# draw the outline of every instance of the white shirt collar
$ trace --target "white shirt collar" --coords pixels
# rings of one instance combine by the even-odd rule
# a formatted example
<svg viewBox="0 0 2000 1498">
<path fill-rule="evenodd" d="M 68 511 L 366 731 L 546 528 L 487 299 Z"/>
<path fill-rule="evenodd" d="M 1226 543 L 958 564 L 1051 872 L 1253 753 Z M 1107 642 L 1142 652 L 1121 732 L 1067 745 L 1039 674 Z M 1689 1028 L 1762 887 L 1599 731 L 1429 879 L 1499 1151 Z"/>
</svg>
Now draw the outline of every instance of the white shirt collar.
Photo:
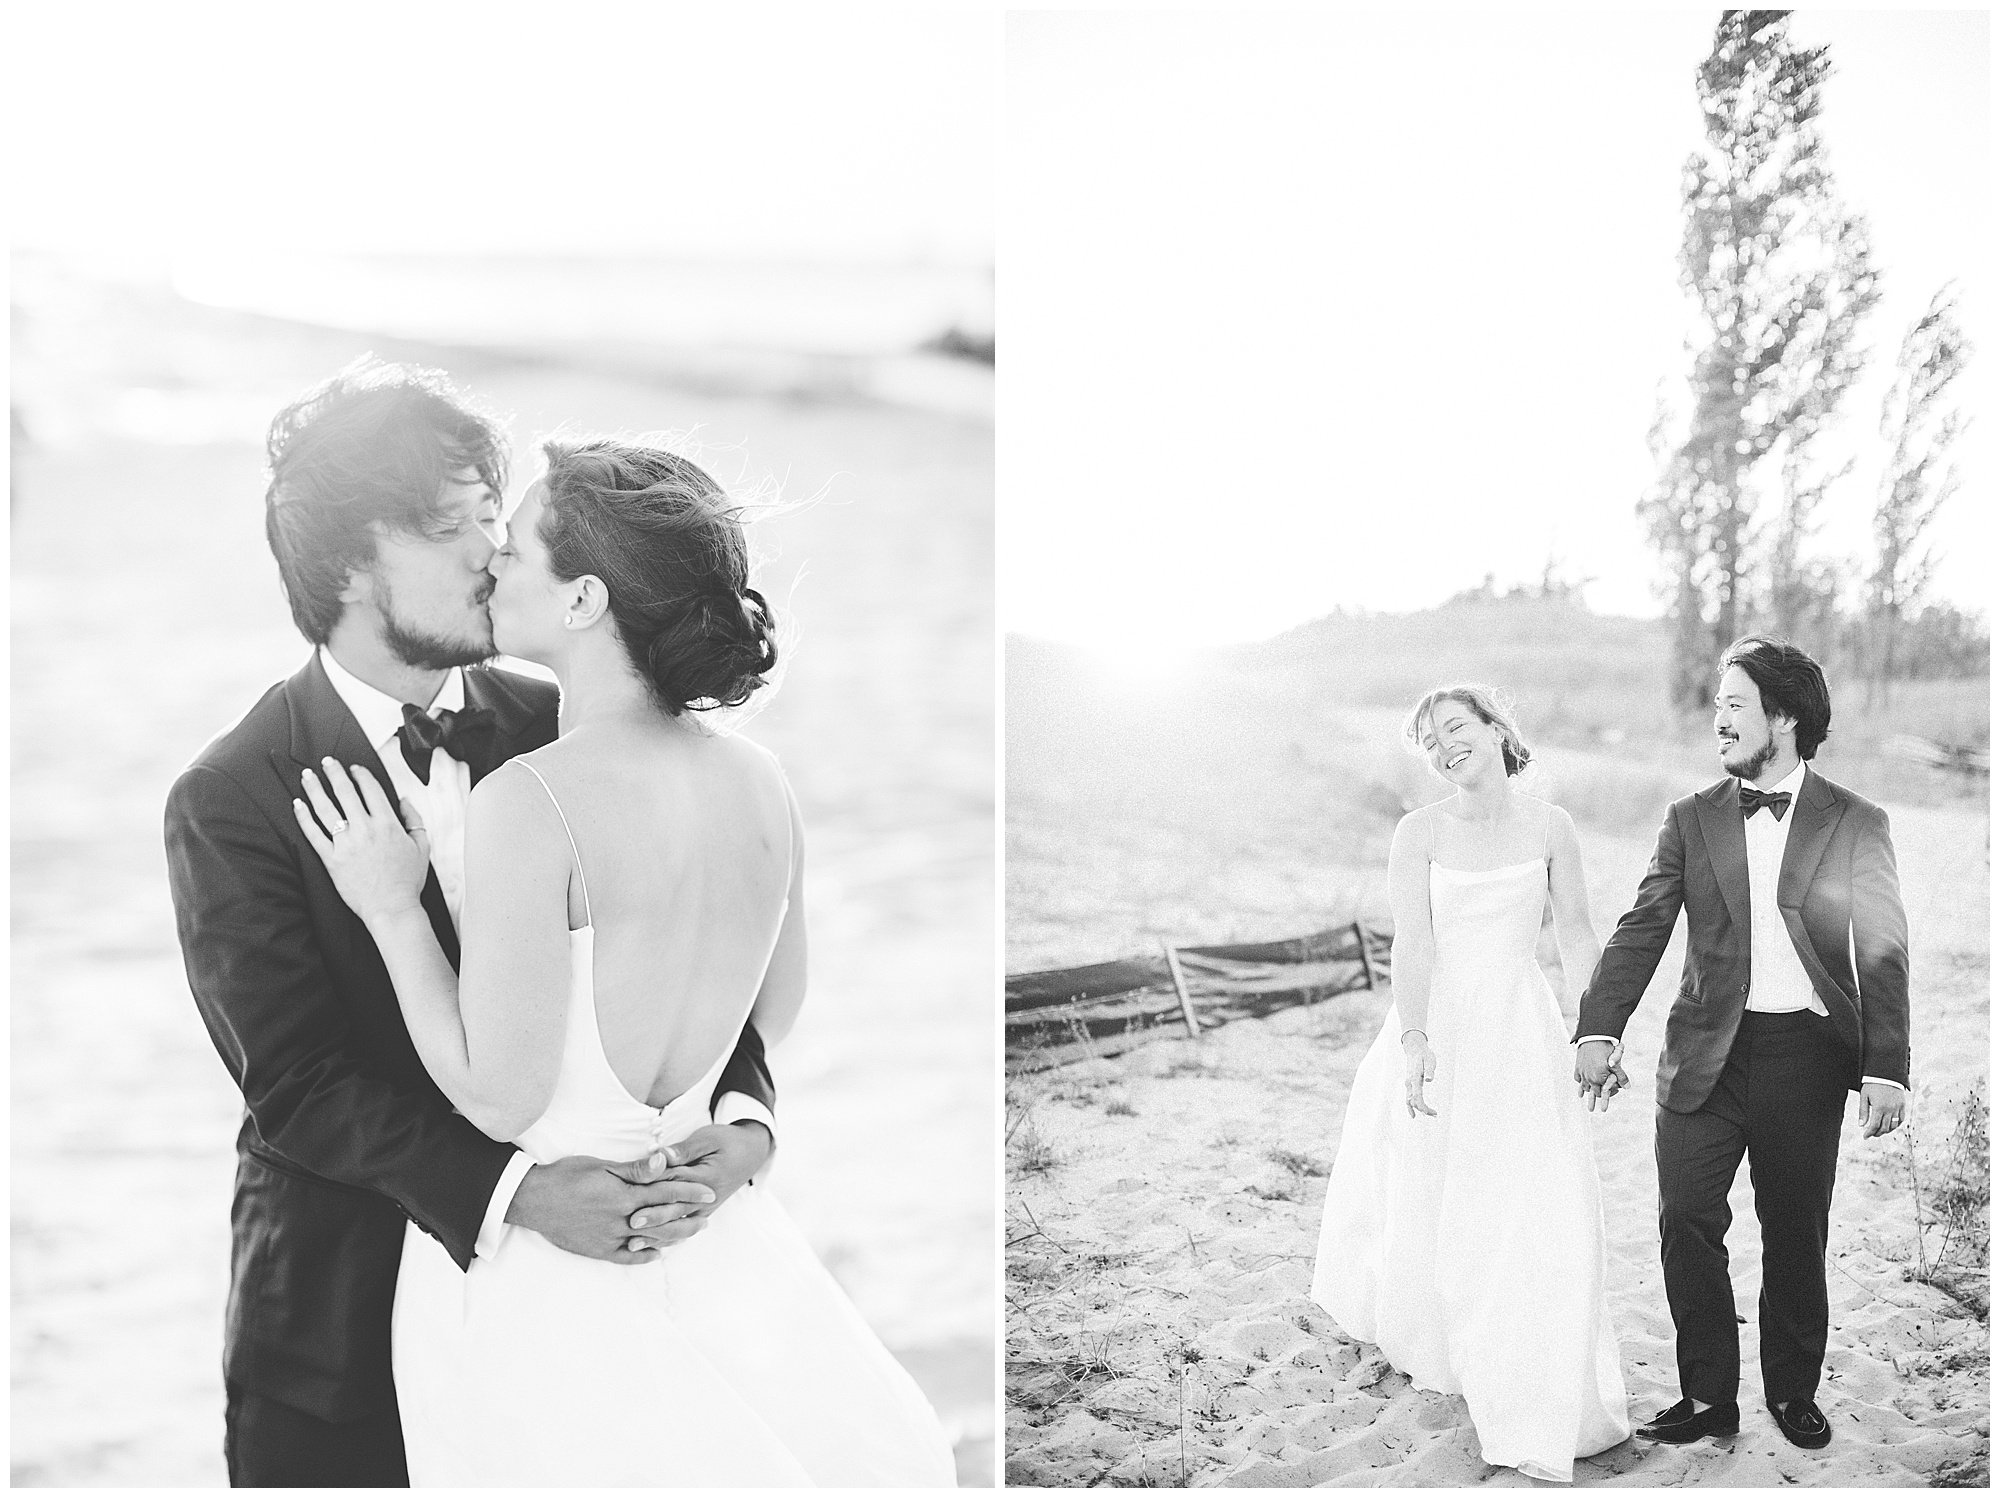
<svg viewBox="0 0 2000 1498">
<path fill-rule="evenodd" d="M 366 735 L 371 746 L 380 749 L 402 729 L 404 723 L 402 702 L 361 680 L 339 664 L 323 644 L 317 652 L 332 684 Z M 465 692 L 462 668 L 454 667 L 449 670 L 440 689 L 426 710 L 434 715 L 441 710 L 459 711 L 465 706 Z"/>
<path fill-rule="evenodd" d="M 1803 782 L 1808 762 L 1801 760 L 1795 769 L 1770 789 L 1769 794 L 1788 793 L 1796 804 L 1802 792 Z M 1740 788 L 1757 789 L 1751 781 L 1738 777 Z"/>
</svg>

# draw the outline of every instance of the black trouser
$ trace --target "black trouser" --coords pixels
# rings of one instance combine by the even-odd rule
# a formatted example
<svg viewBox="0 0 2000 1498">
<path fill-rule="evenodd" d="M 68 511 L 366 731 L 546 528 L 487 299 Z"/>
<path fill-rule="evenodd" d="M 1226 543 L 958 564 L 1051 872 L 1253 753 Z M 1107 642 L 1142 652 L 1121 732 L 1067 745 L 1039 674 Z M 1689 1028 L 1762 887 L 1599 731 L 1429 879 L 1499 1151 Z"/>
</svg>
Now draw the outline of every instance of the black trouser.
<svg viewBox="0 0 2000 1498">
<path fill-rule="evenodd" d="M 1662 1255 L 1666 1291 L 1676 1331 L 1681 1395 L 1710 1404 L 1736 1400 L 1739 1377 L 1738 1330 L 1724 1238 L 1731 1219 L 1728 1195 L 1744 1154 L 1749 1158 L 1763 1248 L 1758 1330 L 1765 1398 L 1776 1402 L 1815 1396 L 1823 1364 L 1829 1322 L 1824 1262 L 1829 1213 L 1851 1065 L 1830 1022 L 1807 1011 L 1782 1014 L 1745 1013 L 1718 1083 L 1701 1108 L 1685 1115 L 1660 1108 L 1655 1119 Z"/>
<path fill-rule="evenodd" d="M 225 1458 L 232 1487 L 409 1486 L 402 1432 L 396 1406 L 346 1423 L 329 1423 L 272 1399 L 230 1387 L 226 1407 Z"/>
</svg>

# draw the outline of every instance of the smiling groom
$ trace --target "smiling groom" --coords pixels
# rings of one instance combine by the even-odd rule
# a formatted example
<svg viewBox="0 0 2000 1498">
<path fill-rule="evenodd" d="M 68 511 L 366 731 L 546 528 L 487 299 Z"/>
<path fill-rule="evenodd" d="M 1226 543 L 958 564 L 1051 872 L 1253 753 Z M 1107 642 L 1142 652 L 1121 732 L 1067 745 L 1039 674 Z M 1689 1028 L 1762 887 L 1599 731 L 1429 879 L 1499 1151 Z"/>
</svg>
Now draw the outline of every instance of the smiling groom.
<svg viewBox="0 0 2000 1498">
<path fill-rule="evenodd" d="M 1682 908 L 1688 915 L 1687 961 L 1667 1022 L 1658 1072 L 1655 1149 L 1660 1191 L 1661 1253 L 1683 1397 L 1638 1433 L 1679 1444 L 1738 1430 L 1738 1332 L 1724 1236 L 1731 1219 L 1727 1196 L 1746 1152 L 1764 1248 L 1757 1322 L 1765 1404 L 1788 1441 L 1809 1449 L 1828 1445 L 1832 1431 L 1815 1402 L 1829 1328 L 1824 1256 L 1846 1094 L 1856 1090 L 1863 1137 L 1884 1135 L 1902 1124 L 1909 1080 L 1907 932 L 1886 813 L 1809 768 L 1831 722 L 1830 697 L 1819 664 L 1792 645 L 1754 636 L 1737 641 L 1722 658 L 1714 719 L 1725 780 L 1670 807 L 1632 909 L 1621 918 L 1580 1001 L 1576 1073 L 1583 1090 L 1606 1096 L 1613 1049 L 1654 973 Z"/>
</svg>

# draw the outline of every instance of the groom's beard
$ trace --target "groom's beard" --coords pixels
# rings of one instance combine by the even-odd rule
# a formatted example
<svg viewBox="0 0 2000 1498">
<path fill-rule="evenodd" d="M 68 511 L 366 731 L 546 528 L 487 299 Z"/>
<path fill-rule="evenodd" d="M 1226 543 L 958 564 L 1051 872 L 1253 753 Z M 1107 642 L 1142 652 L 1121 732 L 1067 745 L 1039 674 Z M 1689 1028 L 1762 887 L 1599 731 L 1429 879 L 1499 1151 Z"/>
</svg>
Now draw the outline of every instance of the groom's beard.
<svg viewBox="0 0 2000 1498">
<path fill-rule="evenodd" d="M 1734 764 L 1726 753 L 1723 759 L 1723 767 L 1730 773 L 1745 781 L 1755 781 L 1776 756 L 1776 744 L 1774 739 L 1767 739 L 1765 744 L 1743 761 Z M 1740 740 L 1736 749 L 1741 752 Z"/>
<path fill-rule="evenodd" d="M 378 584 L 379 613 L 382 619 L 384 642 L 395 656 L 405 664 L 423 670 L 445 670 L 454 667 L 472 665 L 494 658 L 497 653 L 492 644 L 491 627 L 484 610 L 485 596 L 490 595 L 490 584 L 480 598 L 479 622 L 486 624 L 485 637 L 479 640 L 452 637 L 404 621 L 398 614 L 393 596 L 386 587 Z"/>
</svg>

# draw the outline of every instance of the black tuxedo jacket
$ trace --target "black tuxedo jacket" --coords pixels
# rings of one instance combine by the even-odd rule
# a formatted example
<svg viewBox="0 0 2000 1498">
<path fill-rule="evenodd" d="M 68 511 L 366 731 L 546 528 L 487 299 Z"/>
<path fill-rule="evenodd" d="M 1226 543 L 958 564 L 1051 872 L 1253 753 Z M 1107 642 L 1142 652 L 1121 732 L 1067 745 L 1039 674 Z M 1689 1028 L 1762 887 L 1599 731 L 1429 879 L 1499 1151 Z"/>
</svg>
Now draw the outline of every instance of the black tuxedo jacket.
<svg viewBox="0 0 2000 1498">
<path fill-rule="evenodd" d="M 301 671 L 266 694 L 241 721 L 205 748 L 169 792 L 164 825 L 169 877 L 189 984 L 215 1044 L 246 1102 L 232 1215 L 233 1251 L 223 1359 L 226 1382 L 331 1421 L 349 1421 L 392 1404 L 391 1313 L 406 1217 L 433 1235 L 466 1268 L 494 1189 L 515 1148 L 490 1139 L 457 1113 L 428 1076 L 408 1036 L 386 968 L 363 923 L 346 907 L 294 818 L 302 771 L 329 755 L 390 781 L 315 654 Z M 557 691 L 546 683 L 489 668 L 465 671 L 467 706 L 493 709 L 498 727 L 495 762 L 549 743 L 557 732 Z M 717 1089 L 775 1101 L 760 1038 L 747 1027 Z M 422 896 L 446 955 L 457 965 L 458 942 L 434 870 Z"/>
<path fill-rule="evenodd" d="M 1582 997 L 1576 1036 L 1620 1036 L 1652 977 L 1683 905 L 1688 915 L 1687 951 L 1680 988 L 1668 1017 L 1658 1076 L 1659 1105 L 1683 1114 L 1702 1107 L 1723 1069 L 1747 1002 L 1751 975 L 1751 912 L 1745 831 L 1734 777 L 1671 805 L 1633 907 L 1619 920 Z M 1791 942 L 1849 1057 L 1848 1087 L 1857 1089 L 1864 1075 L 1908 1084 L 1909 1066 L 1906 926 L 1886 814 L 1878 806 L 1806 769 L 1780 871 L 1776 899 Z"/>
</svg>

